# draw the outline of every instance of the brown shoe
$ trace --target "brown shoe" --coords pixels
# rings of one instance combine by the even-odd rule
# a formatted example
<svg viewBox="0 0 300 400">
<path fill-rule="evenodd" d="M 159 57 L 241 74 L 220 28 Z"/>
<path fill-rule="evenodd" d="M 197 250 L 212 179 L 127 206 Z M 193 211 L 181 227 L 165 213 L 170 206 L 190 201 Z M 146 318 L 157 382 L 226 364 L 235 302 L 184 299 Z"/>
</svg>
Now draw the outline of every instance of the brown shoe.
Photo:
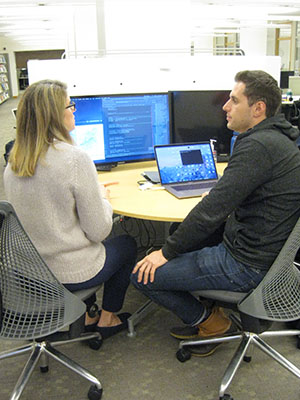
<svg viewBox="0 0 300 400">
<path fill-rule="evenodd" d="M 199 333 L 198 331 L 198 336 L 204 338 L 223 335 L 225 333 L 230 329 L 232 322 L 224 313 L 222 308 L 218 307 L 214 307 L 209 317 L 203 322 L 198 325 Z"/>
<path fill-rule="evenodd" d="M 215 336 L 221 336 L 226 333 L 232 333 L 236 331 L 236 327 L 232 326 L 232 322 L 224 313 L 222 309 L 218 307 L 214 307 L 211 313 L 207 319 L 203 322 L 198 325 L 193 327 L 189 326 L 179 327 L 175 327 L 170 330 L 170 334 L 177 339 L 184 340 L 194 339 L 207 338 Z"/>
</svg>

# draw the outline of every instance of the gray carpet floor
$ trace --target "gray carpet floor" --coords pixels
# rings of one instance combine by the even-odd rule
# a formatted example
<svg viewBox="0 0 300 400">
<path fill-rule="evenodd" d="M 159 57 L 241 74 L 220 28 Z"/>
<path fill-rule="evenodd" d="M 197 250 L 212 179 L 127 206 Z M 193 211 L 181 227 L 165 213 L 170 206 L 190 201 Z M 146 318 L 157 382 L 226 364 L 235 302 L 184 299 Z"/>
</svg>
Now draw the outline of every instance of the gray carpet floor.
<svg viewBox="0 0 300 400">
<path fill-rule="evenodd" d="M 103 386 L 103 400 L 158 400 L 162 399 L 173 400 L 217 400 L 219 383 L 225 369 L 237 345 L 233 343 L 220 346 L 212 356 L 205 358 L 193 357 L 185 363 L 180 363 L 175 356 L 179 343 L 169 335 L 169 329 L 181 322 L 173 314 L 157 306 L 155 311 L 142 320 L 136 328 L 136 336 L 130 339 L 124 331 L 105 341 L 98 351 L 92 350 L 85 344 L 72 344 L 59 349 L 88 369 L 99 378 Z M 242 363 L 228 391 L 235 400 L 278 400 L 295 400 L 300 398 L 300 386 L 297 378 L 285 370 L 263 353 L 255 349 L 251 363 Z M 21 398 L 25 400 L 68 400 L 86 400 L 89 383 L 61 365 L 51 360 L 49 373 L 41 374 L 39 368 L 35 370 Z M 0 361 L 0 400 L 7 400 L 26 361 L 26 355 Z M 0 106 L 0 147 L 2 151 L 0 165 L 2 172 L 4 167 L 4 144 L 15 137 L 14 120 L 11 111 L 18 104 L 18 99 L 11 99 Z M 296 364 L 300 365 L 300 354 L 294 337 L 268 340 L 280 352 Z M 132 287 L 129 287 L 123 311 L 133 312 L 147 300 Z M 19 343 L 0 340 L 0 351 L 15 347 Z M 1 173 L 0 180 L 0 198 L 5 199 Z"/>
</svg>

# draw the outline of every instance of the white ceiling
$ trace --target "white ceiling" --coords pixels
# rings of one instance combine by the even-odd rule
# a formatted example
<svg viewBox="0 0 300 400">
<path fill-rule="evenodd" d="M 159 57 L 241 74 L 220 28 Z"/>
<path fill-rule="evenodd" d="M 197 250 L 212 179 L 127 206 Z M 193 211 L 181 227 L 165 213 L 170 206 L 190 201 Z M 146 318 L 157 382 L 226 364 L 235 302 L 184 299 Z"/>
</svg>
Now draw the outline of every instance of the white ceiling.
<svg viewBox="0 0 300 400">
<path fill-rule="evenodd" d="M 169 15 L 165 18 L 172 18 L 172 3 L 181 2 L 183 7 L 189 7 L 189 22 L 194 36 L 205 29 L 224 30 L 234 29 L 238 30 L 241 26 L 246 25 L 273 23 L 273 27 L 281 21 L 300 21 L 300 0 L 60 0 L 40 0 L 40 2 L 32 0 L 0 0 L 0 39 L 10 41 L 28 47 L 29 42 L 33 49 L 40 47 L 42 43 L 46 48 L 66 48 L 66 39 L 72 30 L 77 29 L 74 25 L 74 9 L 78 13 L 82 12 L 86 19 L 86 29 L 89 30 L 89 24 L 91 20 L 88 15 L 95 19 L 96 7 L 96 1 L 100 6 L 106 3 L 115 4 L 117 13 L 118 7 L 118 2 L 126 3 L 134 10 L 134 5 L 138 3 L 140 7 L 143 2 L 150 2 L 159 12 L 161 3 L 165 2 L 170 4 Z M 136 18 L 142 18 L 137 12 Z"/>
</svg>

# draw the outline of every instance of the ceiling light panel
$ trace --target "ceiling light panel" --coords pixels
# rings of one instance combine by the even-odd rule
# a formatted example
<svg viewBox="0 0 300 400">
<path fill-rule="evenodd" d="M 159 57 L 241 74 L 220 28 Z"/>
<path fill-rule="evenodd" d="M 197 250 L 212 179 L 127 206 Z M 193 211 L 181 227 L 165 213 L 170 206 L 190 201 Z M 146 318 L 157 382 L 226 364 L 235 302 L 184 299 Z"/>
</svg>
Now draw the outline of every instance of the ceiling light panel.
<svg viewBox="0 0 300 400">
<path fill-rule="evenodd" d="M 0 8 L 5 7 L 34 7 L 39 8 L 57 6 L 79 6 L 94 5 L 96 4 L 96 0 L 69 0 L 71 1 L 65 0 L 61 1 L 57 0 L 36 1 L 20 0 L 1 0 L 0 7 Z"/>
<path fill-rule="evenodd" d="M 276 6 L 282 8 L 282 9 L 286 7 L 291 8 L 299 8 L 299 0 L 191 0 L 191 5 L 214 5 L 221 6 L 219 5 L 230 6 L 241 6 L 245 5 L 245 6 L 268 7 L 268 8 Z"/>
</svg>

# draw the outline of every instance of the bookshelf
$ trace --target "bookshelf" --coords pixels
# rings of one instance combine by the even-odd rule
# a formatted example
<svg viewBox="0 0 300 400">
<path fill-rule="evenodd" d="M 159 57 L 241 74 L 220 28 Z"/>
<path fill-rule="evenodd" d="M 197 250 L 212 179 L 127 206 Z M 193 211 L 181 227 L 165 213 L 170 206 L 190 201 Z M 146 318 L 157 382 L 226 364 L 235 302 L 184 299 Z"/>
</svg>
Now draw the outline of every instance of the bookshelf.
<svg viewBox="0 0 300 400">
<path fill-rule="evenodd" d="M 9 86 L 8 73 L 7 64 L 5 55 L 1 54 L 0 55 L 0 104 L 1 104 L 8 99 L 9 99 L 10 95 L 10 90 Z"/>
</svg>

